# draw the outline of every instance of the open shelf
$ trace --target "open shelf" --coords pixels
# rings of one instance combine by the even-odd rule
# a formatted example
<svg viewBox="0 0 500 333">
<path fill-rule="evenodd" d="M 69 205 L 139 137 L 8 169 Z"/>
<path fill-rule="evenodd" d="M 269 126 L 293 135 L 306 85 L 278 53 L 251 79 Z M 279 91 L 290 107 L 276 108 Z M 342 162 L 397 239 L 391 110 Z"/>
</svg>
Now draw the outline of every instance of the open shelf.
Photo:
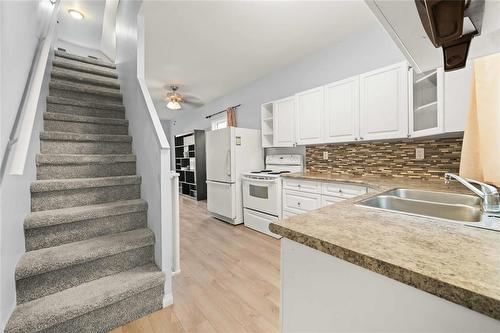
<svg viewBox="0 0 500 333">
<path fill-rule="evenodd" d="M 431 77 L 433 76 L 437 76 L 437 69 L 436 69 L 415 80 L 414 83 L 415 84 L 419 84 L 417 83 L 423 82 L 428 79 L 431 78 L 432 78 L 434 82 L 434 78 Z"/>
<path fill-rule="evenodd" d="M 261 105 L 261 118 L 262 140 L 262 147 L 273 147 L 273 135 L 274 125 L 273 118 L 274 120 L 273 113 L 273 103 L 269 103 Z"/>
<path fill-rule="evenodd" d="M 183 196 L 190 197 L 196 200 L 202 200 L 206 199 L 206 177 L 205 154 L 205 132 L 202 130 L 194 130 L 193 132 L 187 133 L 181 135 L 175 136 L 175 167 L 176 171 L 179 175 L 179 194 Z"/>
<path fill-rule="evenodd" d="M 438 101 L 435 101 L 418 107 L 414 110 L 416 111 L 419 111 L 427 109 L 433 106 L 437 106 Z"/>
</svg>

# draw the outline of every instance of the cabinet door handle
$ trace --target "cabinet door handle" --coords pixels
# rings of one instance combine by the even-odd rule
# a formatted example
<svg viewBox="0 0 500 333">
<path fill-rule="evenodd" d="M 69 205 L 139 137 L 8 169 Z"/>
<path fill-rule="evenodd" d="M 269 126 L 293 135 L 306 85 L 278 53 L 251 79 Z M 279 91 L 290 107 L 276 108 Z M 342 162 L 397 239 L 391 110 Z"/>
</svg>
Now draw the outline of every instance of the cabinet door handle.
<svg viewBox="0 0 500 333">
<path fill-rule="evenodd" d="M 360 140 L 363 140 L 363 137 L 360 137 Z"/>
<path fill-rule="evenodd" d="M 299 201 L 297 204 L 300 208 L 301 204 Z"/>
</svg>

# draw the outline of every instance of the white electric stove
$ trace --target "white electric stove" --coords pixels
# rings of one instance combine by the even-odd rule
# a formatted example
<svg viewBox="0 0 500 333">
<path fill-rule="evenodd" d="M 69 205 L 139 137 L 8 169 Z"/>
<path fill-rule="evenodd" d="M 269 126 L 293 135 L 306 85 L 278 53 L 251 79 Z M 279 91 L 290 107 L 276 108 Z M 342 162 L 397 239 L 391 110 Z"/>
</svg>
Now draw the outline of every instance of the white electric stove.
<svg viewBox="0 0 500 333">
<path fill-rule="evenodd" d="M 243 218 L 245 226 L 266 234 L 276 238 L 282 237 L 269 231 L 269 224 L 280 219 L 281 219 L 282 191 L 282 182 L 281 175 L 285 173 L 303 171 L 303 155 L 268 155 L 265 160 L 266 164 L 265 169 L 242 174 L 243 204 L 244 210 L 244 214 Z"/>
</svg>

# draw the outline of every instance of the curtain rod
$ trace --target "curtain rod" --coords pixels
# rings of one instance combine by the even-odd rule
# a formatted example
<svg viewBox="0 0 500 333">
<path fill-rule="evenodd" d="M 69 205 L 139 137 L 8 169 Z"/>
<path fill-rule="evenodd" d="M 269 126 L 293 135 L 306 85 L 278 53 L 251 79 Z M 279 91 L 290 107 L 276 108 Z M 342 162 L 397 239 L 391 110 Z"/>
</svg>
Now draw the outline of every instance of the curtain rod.
<svg viewBox="0 0 500 333">
<path fill-rule="evenodd" d="M 214 113 L 210 115 L 206 116 L 206 119 L 208 119 L 214 116 L 227 111 L 227 109 L 228 109 L 233 108 L 237 108 L 241 106 L 241 104 L 237 104 L 239 105 L 235 105 L 224 110 Z"/>
</svg>

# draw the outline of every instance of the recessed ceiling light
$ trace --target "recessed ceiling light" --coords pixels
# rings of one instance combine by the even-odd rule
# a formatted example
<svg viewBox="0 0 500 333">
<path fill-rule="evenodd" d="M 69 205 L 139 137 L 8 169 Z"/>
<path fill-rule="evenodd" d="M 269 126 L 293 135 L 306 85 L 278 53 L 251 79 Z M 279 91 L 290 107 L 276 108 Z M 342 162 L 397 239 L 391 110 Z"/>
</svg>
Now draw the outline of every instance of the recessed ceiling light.
<svg viewBox="0 0 500 333">
<path fill-rule="evenodd" d="M 73 18 L 77 20 L 82 20 L 84 17 L 84 15 L 80 12 L 76 10 L 72 9 L 69 9 L 68 12 L 71 16 Z"/>
</svg>

